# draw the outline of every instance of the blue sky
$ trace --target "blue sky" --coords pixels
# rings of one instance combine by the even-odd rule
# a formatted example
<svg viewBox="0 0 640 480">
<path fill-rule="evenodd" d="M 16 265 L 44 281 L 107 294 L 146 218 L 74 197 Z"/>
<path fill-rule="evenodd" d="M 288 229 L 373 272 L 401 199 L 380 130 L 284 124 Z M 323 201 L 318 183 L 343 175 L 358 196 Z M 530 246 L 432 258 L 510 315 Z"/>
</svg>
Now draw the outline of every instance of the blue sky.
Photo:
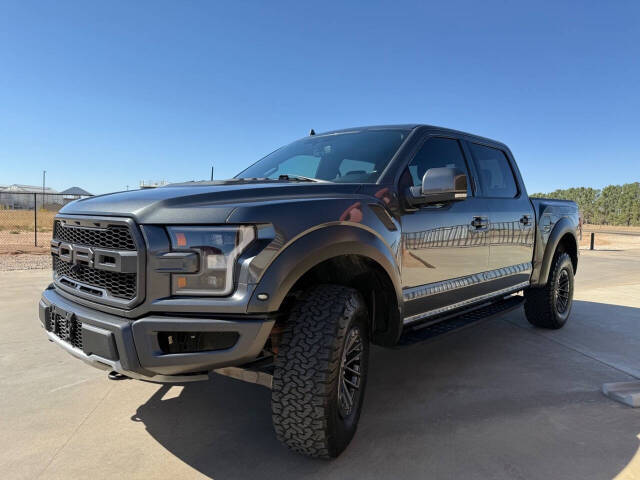
<svg viewBox="0 0 640 480">
<path fill-rule="evenodd" d="M 216 178 L 228 178 L 268 152 L 309 132 L 369 124 L 419 122 L 455 128 L 505 141 L 515 154 L 530 192 L 582 185 L 595 187 L 640 180 L 640 2 L 309 2 L 15 1 L 0 0 L 0 184 L 40 184 L 43 169 L 47 169 L 47 184 L 60 190 L 76 184 L 96 194 L 127 188 L 144 179 L 178 181 L 207 178 L 213 162 Z"/>
</svg>

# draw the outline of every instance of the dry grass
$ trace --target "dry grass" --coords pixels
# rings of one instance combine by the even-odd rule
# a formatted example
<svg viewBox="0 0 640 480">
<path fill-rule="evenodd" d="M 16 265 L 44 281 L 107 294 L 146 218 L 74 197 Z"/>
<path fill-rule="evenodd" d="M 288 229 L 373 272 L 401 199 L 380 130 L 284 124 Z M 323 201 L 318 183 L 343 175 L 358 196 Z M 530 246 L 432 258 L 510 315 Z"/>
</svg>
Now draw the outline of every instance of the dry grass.
<svg viewBox="0 0 640 480">
<path fill-rule="evenodd" d="M 12 233 L 33 232 L 34 228 L 34 210 L 0 210 L 0 230 L 4 233 Z M 51 232 L 53 225 L 53 219 L 57 212 L 46 210 L 38 210 L 37 215 L 38 232 Z"/>
<path fill-rule="evenodd" d="M 620 235 L 595 232 L 594 246 L 595 250 L 633 250 L 640 249 L 640 235 L 635 236 L 625 235 Z M 584 231 L 582 239 L 579 243 L 579 247 L 582 249 L 589 249 L 590 245 L 590 233 Z"/>
<path fill-rule="evenodd" d="M 50 250 L 50 244 L 52 232 L 48 232 L 38 233 L 37 242 L 36 246 L 33 231 L 14 234 L 0 230 L 0 255 L 8 253 L 12 254 L 29 253 L 48 253 Z"/>
<path fill-rule="evenodd" d="M 594 234 L 594 250 L 633 250 L 640 249 L 640 226 L 624 226 L 602 225 L 595 225 L 587 224 L 583 226 L 583 233 L 582 238 L 579 243 L 580 248 L 587 249 L 590 247 L 590 238 L 592 231 Z M 630 234 L 639 234 L 637 235 L 628 235 Z"/>
<path fill-rule="evenodd" d="M 640 226 L 625 226 L 607 225 L 603 225 L 583 224 L 583 230 L 589 232 L 594 231 L 592 232 L 604 231 L 619 232 L 640 233 Z"/>
</svg>

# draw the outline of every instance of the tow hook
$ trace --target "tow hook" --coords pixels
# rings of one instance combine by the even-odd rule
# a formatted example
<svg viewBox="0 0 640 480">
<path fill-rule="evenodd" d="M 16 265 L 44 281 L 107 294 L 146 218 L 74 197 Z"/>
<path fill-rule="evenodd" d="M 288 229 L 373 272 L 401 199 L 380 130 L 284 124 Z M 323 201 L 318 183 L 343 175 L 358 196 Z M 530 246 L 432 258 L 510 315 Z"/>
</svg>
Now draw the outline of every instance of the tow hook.
<svg viewBox="0 0 640 480">
<path fill-rule="evenodd" d="M 121 380 L 129 379 L 131 378 L 127 376 L 114 370 L 108 373 L 108 378 L 111 380 L 116 380 L 114 381 Z"/>
</svg>

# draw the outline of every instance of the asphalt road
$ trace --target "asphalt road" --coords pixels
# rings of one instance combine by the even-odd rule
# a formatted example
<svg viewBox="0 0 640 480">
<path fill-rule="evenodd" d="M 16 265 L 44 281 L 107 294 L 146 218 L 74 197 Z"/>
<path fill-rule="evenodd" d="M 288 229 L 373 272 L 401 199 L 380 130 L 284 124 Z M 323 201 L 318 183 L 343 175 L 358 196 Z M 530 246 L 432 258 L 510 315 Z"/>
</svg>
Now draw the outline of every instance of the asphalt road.
<svg viewBox="0 0 640 480">
<path fill-rule="evenodd" d="M 50 275 L 46 271 L 0 272 L 0 477 L 9 479 L 32 478 L 244 478 L 293 479 L 306 478 L 567 479 L 640 478 L 640 454 L 638 450 L 640 412 L 612 401 L 600 393 L 602 383 L 640 379 L 640 252 L 583 252 L 577 277 L 576 300 L 570 322 L 562 331 L 541 331 L 529 327 L 521 309 L 450 335 L 401 349 L 374 349 L 364 410 L 357 435 L 348 450 L 334 462 L 311 460 L 289 452 L 276 441 L 272 432 L 268 389 L 223 377 L 206 382 L 170 387 L 130 380 L 115 382 L 107 380 L 105 373 L 82 364 L 48 342 L 36 317 L 37 300 Z"/>
</svg>

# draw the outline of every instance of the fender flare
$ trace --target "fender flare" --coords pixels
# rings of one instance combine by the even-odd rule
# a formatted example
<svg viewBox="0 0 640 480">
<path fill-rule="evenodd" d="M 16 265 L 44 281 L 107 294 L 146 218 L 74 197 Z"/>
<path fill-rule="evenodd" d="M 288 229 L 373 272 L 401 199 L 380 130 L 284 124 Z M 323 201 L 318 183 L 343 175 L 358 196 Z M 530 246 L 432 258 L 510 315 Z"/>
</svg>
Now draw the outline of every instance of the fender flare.
<svg viewBox="0 0 640 480">
<path fill-rule="evenodd" d="M 544 247 L 544 252 L 540 252 L 536 247 L 536 257 L 542 256 L 542 260 L 539 265 L 533 272 L 531 282 L 532 286 L 538 287 L 542 287 L 546 285 L 553 260 L 554 255 L 560 241 L 566 234 L 570 234 L 576 246 L 576 252 L 578 244 L 575 232 L 575 227 L 568 218 L 564 217 L 557 222 L 552 230 Z"/>
<path fill-rule="evenodd" d="M 277 311 L 288 292 L 305 273 L 322 262 L 341 255 L 357 255 L 365 257 L 377 263 L 387 274 L 391 280 L 395 291 L 398 307 L 402 309 L 402 293 L 399 268 L 389 247 L 377 236 L 366 228 L 347 225 L 335 225 L 320 228 L 303 235 L 288 246 L 273 260 L 257 283 L 247 307 L 247 313 L 260 313 Z M 268 294 L 268 300 L 258 300 L 257 294 Z"/>
</svg>

